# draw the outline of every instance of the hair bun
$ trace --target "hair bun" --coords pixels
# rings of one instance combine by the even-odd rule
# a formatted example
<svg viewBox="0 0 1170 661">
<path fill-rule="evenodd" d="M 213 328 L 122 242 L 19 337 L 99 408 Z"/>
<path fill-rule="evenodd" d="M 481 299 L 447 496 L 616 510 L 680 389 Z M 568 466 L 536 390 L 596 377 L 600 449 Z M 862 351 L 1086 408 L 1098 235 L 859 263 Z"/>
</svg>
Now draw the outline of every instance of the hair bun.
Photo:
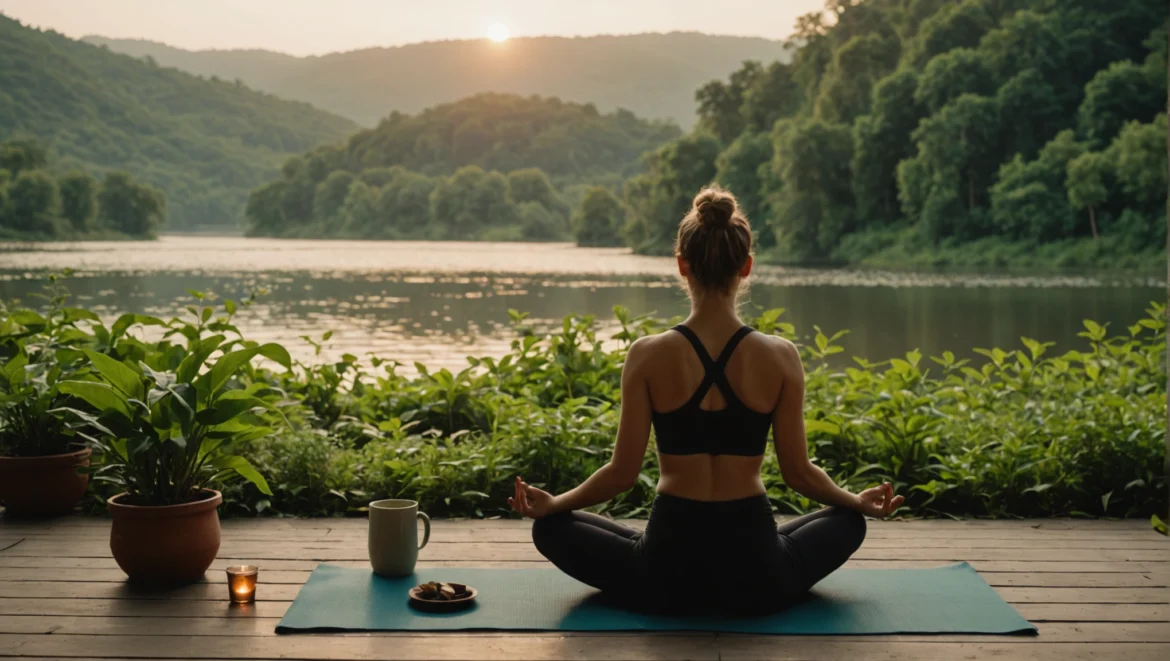
<svg viewBox="0 0 1170 661">
<path fill-rule="evenodd" d="M 693 201 L 693 206 L 699 221 L 704 227 L 715 228 L 727 228 L 730 224 L 731 220 L 737 211 L 737 203 L 733 195 L 721 190 L 713 188 L 707 188 L 700 192 Z"/>
</svg>

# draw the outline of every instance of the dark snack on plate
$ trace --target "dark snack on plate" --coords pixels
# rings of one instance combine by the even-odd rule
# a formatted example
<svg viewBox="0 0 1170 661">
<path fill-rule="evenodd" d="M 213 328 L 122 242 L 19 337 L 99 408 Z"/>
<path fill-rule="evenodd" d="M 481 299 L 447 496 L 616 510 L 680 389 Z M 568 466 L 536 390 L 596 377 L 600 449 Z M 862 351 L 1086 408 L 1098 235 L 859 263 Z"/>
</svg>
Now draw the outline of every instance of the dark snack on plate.
<svg viewBox="0 0 1170 661">
<path fill-rule="evenodd" d="M 468 597 L 469 593 L 465 585 L 456 583 L 436 582 L 434 581 L 418 585 L 418 597 L 425 600 L 434 601 L 450 601 Z"/>
</svg>

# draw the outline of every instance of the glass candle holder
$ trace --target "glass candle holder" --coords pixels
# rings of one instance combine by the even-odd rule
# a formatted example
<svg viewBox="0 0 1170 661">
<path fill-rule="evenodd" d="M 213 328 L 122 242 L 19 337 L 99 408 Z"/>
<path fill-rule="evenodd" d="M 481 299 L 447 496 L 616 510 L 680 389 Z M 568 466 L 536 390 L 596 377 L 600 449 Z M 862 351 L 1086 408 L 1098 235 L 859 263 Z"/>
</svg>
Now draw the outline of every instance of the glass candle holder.
<svg viewBox="0 0 1170 661">
<path fill-rule="evenodd" d="M 254 602 L 259 567 L 251 565 L 233 566 L 226 569 L 230 599 L 234 603 L 250 603 Z"/>
</svg>

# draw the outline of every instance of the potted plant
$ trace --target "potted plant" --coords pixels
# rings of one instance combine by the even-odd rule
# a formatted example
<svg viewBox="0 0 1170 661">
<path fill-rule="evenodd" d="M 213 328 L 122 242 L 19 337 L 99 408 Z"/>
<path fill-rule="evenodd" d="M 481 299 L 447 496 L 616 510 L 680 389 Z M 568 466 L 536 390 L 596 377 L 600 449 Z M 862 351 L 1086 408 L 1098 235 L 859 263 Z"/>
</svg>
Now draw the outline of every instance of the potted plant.
<svg viewBox="0 0 1170 661">
<path fill-rule="evenodd" d="M 83 445 L 54 411 L 66 400 L 56 387 L 62 370 L 47 363 L 30 362 L 28 353 L 19 344 L 13 349 L 0 368 L 0 503 L 4 504 L 7 515 L 41 517 L 68 514 L 84 495 L 88 484 L 88 475 L 83 469 L 89 465 L 91 450 Z"/>
<path fill-rule="evenodd" d="M 267 495 L 272 494 L 264 479 L 239 452 L 248 442 L 272 433 L 268 421 L 281 417 L 275 406 L 282 393 L 261 382 L 242 388 L 232 377 L 255 357 L 261 355 L 289 367 L 288 353 L 278 344 L 255 345 L 236 340 L 225 343 L 222 335 L 200 337 L 192 332 L 187 350 L 153 355 L 154 368 L 142 360 L 134 367 L 117 359 L 88 349 L 84 351 L 91 369 L 57 385 L 62 392 L 86 401 L 93 410 L 68 409 L 78 420 L 78 434 L 86 437 L 102 458 L 93 479 L 112 483 L 123 490 L 106 502 L 113 519 L 110 545 L 115 560 L 132 580 L 173 583 L 199 580 L 215 558 L 221 542 L 217 508 L 223 497 L 212 487 L 231 477 L 243 477 Z M 210 355 L 222 352 L 217 361 L 208 361 Z M 163 363 L 178 364 L 172 369 L 163 369 Z"/>
</svg>

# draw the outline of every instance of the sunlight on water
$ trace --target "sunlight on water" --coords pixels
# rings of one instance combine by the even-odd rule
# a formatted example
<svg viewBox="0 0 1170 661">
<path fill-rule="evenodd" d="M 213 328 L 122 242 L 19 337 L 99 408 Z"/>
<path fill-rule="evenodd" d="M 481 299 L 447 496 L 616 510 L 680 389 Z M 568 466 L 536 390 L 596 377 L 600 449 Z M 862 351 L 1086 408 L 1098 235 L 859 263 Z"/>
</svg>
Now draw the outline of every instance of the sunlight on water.
<svg viewBox="0 0 1170 661">
<path fill-rule="evenodd" d="M 38 290 L 46 272 L 75 268 L 69 287 L 80 301 L 111 317 L 130 310 L 164 316 L 176 315 L 191 299 L 186 290 L 210 291 L 222 298 L 244 299 L 259 289 L 267 292 L 236 318 L 242 330 L 253 340 L 286 342 L 307 359 L 313 352 L 300 338 L 335 331 L 325 357 L 373 352 L 411 366 L 416 360 L 433 367 L 463 368 L 466 354 L 499 355 L 511 340 L 507 309 L 527 311 L 538 326 L 553 327 L 566 314 L 594 314 L 609 325 L 614 304 L 665 317 L 685 314 L 688 307 L 671 258 L 635 256 L 624 249 L 580 249 L 568 244 L 382 242 L 253 239 L 201 237 L 166 237 L 153 243 L 0 244 L 0 297 L 21 299 Z M 852 329 L 843 344 L 853 354 L 881 360 L 917 347 L 930 354 L 949 349 L 965 355 L 975 346 L 1017 346 L 1021 335 L 1073 345 L 1083 317 L 1113 323 L 1116 329 L 1137 319 L 1149 301 L 1165 298 L 1162 282 L 1128 277 L 949 274 L 759 267 L 744 303 L 748 313 L 774 307 L 788 308 L 785 317 L 803 331 Z"/>
</svg>

